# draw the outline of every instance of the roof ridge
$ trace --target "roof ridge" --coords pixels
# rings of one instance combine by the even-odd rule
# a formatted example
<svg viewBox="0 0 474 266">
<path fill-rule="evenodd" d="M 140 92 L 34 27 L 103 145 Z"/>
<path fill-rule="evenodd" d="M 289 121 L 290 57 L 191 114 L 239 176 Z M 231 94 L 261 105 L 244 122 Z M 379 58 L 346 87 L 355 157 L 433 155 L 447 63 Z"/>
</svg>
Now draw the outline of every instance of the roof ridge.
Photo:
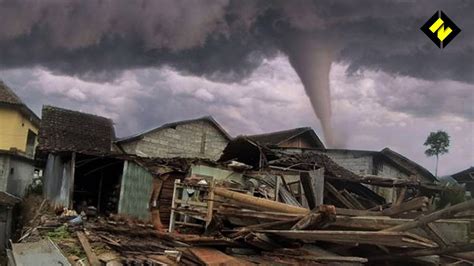
<svg viewBox="0 0 474 266">
<path fill-rule="evenodd" d="M 222 126 L 214 119 L 212 115 L 206 115 L 208 116 L 203 116 L 195 118 L 175 121 L 174 122 L 170 122 L 164 123 L 158 126 L 153 127 L 142 131 L 138 133 L 134 134 L 124 137 L 116 139 L 115 142 L 120 142 L 133 140 L 137 138 L 139 138 L 144 135 L 155 131 L 158 130 L 185 123 L 193 122 L 201 120 L 205 120 L 210 122 L 216 127 L 230 140 L 232 139 L 232 138 Z"/>
<path fill-rule="evenodd" d="M 106 119 L 112 122 L 113 125 L 114 123 L 112 119 L 107 117 L 85 112 L 69 109 L 61 107 L 50 105 L 43 105 L 42 109 L 48 109 L 48 108 L 60 110 L 80 114 L 97 117 L 98 118 Z"/>
<path fill-rule="evenodd" d="M 275 131 L 271 132 L 257 134 L 245 135 L 242 136 L 251 137 L 262 136 L 267 135 L 283 133 L 290 132 L 292 131 L 305 129 L 306 130 L 312 130 L 312 128 L 310 127 L 299 127 L 295 128 L 292 128 L 284 130 Z"/>
</svg>

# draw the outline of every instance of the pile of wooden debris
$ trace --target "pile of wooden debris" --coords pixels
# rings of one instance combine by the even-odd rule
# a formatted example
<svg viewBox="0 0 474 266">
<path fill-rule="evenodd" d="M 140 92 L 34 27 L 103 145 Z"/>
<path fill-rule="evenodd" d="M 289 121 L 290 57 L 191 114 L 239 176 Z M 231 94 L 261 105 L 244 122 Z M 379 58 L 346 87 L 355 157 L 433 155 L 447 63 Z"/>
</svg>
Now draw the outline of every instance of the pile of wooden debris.
<svg viewBox="0 0 474 266">
<path fill-rule="evenodd" d="M 474 242 L 472 228 L 474 221 L 474 199 L 437 209 L 434 202 L 441 188 L 414 180 L 400 180 L 374 176 L 360 176 L 338 165 L 326 156 L 318 153 L 282 154 L 259 147 L 248 146 L 252 153 L 227 150 L 228 159 L 212 165 L 195 163 L 188 167 L 163 171 L 163 167 L 170 168 L 170 163 L 154 160 L 143 161 L 144 167 L 154 169 L 153 191 L 149 201 L 150 218 L 146 222 L 119 215 L 103 218 L 100 213 L 85 213 L 81 215 L 67 210 L 60 215 L 40 214 L 40 208 L 19 241 L 50 237 L 73 264 L 88 263 L 92 265 L 228 265 L 274 264 L 281 265 L 319 264 L 348 265 L 396 265 L 402 263 L 425 265 L 438 265 L 442 264 L 471 265 L 474 261 Z M 390 204 L 376 192 L 380 188 L 389 189 L 395 197 Z"/>
<path fill-rule="evenodd" d="M 44 214 L 36 218 L 35 230 L 40 230 L 42 237 L 49 236 L 66 255 L 72 264 L 109 265 L 237 265 L 270 264 L 290 265 L 311 264 L 375 265 L 405 262 L 433 265 L 452 263 L 469 265 L 473 260 L 474 245 L 470 228 L 473 220 L 470 210 L 474 209 L 474 199 L 435 212 L 423 212 L 429 202 L 424 198 L 417 198 L 388 206 L 383 209 L 361 210 L 343 208 L 322 204 L 312 210 L 253 195 L 249 192 L 213 184 L 198 184 L 192 179 L 185 182 L 176 182 L 172 218 L 169 232 L 160 232 L 150 224 L 122 217 L 103 218 L 91 217 L 78 223 L 72 217 L 66 222 L 65 215 L 53 216 Z M 415 218 L 393 218 L 402 212 L 417 212 L 424 213 Z M 59 232 L 66 227 L 68 237 L 57 237 L 54 232 Z M 70 254 L 73 243 L 80 247 L 81 252 Z M 26 243 L 31 236 L 31 229 L 21 240 Z M 185 200 L 181 195 L 190 195 Z"/>
</svg>

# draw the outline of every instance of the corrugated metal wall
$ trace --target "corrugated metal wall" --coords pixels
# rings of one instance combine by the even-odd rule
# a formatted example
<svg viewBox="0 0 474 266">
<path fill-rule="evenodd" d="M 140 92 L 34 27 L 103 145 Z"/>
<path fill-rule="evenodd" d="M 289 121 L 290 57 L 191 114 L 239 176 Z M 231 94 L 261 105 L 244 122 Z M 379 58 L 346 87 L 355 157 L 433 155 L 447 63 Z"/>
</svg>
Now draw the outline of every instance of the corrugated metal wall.
<svg viewBox="0 0 474 266">
<path fill-rule="evenodd" d="M 119 207 L 118 213 L 133 216 L 145 220 L 149 220 L 150 216 L 149 203 L 153 186 L 152 184 L 153 178 L 149 172 L 140 166 L 130 161 L 125 161 L 121 184 Z"/>
</svg>

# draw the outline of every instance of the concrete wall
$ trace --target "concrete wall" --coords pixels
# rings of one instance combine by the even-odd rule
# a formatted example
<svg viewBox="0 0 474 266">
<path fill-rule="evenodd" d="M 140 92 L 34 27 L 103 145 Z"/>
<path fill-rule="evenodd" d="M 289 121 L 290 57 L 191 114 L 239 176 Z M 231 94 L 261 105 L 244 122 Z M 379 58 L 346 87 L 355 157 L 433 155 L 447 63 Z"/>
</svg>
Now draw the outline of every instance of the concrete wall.
<svg viewBox="0 0 474 266">
<path fill-rule="evenodd" d="M 359 175 L 370 175 L 374 174 L 374 170 L 373 157 L 371 154 L 355 153 L 344 151 L 327 151 L 326 154 L 337 163 L 341 166 Z"/>
<path fill-rule="evenodd" d="M 376 162 L 374 159 L 374 155 L 369 152 L 346 151 L 340 150 L 330 150 L 325 153 L 337 163 L 341 166 L 359 175 L 376 175 L 384 177 L 407 179 L 409 176 L 402 172 L 387 162 L 381 161 Z M 392 202 L 396 200 L 398 193 L 398 189 L 394 188 L 381 187 L 377 186 L 368 186 L 374 191 L 385 198 L 387 202 Z"/>
<path fill-rule="evenodd" d="M 219 158 L 228 141 L 222 133 L 208 121 L 198 121 L 180 125 L 173 128 L 167 128 L 146 134 L 143 139 L 127 143 L 122 144 L 123 149 L 128 153 L 149 157 L 161 157 L 165 158 L 174 157 L 190 157 L 207 158 L 215 160 Z"/>
<path fill-rule="evenodd" d="M 13 168 L 13 172 L 10 173 L 7 184 L 7 192 L 16 196 L 20 197 L 24 196 L 28 187 L 33 181 L 35 168 L 32 161 L 25 159 L 21 159 L 12 157 L 10 161 L 10 168 Z"/>
<path fill-rule="evenodd" d="M 35 168 L 32 160 L 25 158 L 23 158 L 8 154 L 0 154 L 0 191 L 4 191 L 19 197 L 23 197 L 28 187 L 33 181 L 34 173 Z"/>
</svg>

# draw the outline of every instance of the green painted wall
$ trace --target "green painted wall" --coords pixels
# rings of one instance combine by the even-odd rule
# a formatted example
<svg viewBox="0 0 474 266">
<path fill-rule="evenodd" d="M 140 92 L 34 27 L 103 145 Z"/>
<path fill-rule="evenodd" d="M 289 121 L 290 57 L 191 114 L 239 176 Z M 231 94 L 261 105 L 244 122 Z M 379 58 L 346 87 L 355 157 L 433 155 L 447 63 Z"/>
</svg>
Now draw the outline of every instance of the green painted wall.
<svg viewBox="0 0 474 266">
<path fill-rule="evenodd" d="M 191 175 L 193 175 L 205 177 L 213 177 L 217 181 L 221 181 L 225 180 L 229 181 L 232 180 L 239 183 L 243 184 L 243 175 L 240 173 L 234 172 L 229 170 L 206 166 L 207 165 L 201 165 L 197 164 L 199 165 L 192 165 L 191 170 Z"/>
<path fill-rule="evenodd" d="M 149 203 L 153 186 L 152 184 L 153 178 L 150 173 L 140 166 L 127 160 L 124 165 L 124 169 L 122 177 L 119 207 L 118 213 L 128 215 L 145 220 L 149 220 L 150 218 Z"/>
</svg>

